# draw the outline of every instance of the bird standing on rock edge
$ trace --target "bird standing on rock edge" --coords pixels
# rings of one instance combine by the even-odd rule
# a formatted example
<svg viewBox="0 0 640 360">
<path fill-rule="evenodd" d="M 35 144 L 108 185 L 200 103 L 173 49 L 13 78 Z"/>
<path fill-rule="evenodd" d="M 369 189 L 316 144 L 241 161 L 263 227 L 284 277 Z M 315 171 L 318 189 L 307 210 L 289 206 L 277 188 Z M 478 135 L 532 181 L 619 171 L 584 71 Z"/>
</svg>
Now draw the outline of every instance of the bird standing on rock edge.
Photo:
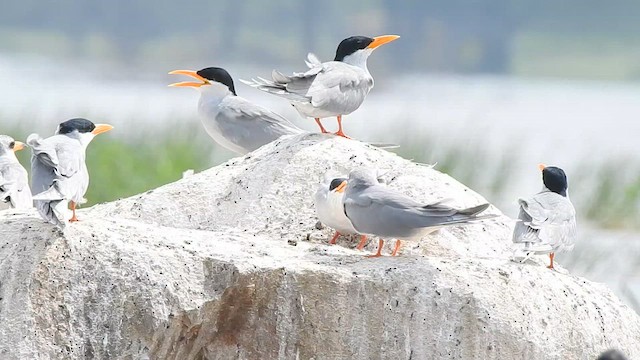
<svg viewBox="0 0 640 360">
<path fill-rule="evenodd" d="M 68 221 L 73 222 L 78 221 L 76 214 L 76 206 L 87 201 L 84 197 L 89 185 L 89 175 L 86 163 L 86 148 L 95 136 L 111 130 L 113 126 L 105 124 L 95 124 L 87 119 L 75 118 L 61 123 L 53 136 L 43 139 L 37 134 L 31 134 L 27 139 L 27 143 L 32 149 L 31 167 L 32 171 L 32 191 L 37 195 L 33 196 L 35 206 L 43 219 L 62 228 L 66 227 L 67 215 L 67 206 L 70 201 L 72 216 Z"/>
<path fill-rule="evenodd" d="M 201 94 L 198 106 L 198 112 L 205 130 L 217 143 L 234 152 L 243 155 L 277 139 L 284 135 L 292 135 L 304 133 L 303 131 L 278 114 L 254 104 L 241 97 L 237 96 L 232 78 L 226 70 L 216 67 L 209 67 L 198 71 L 186 70 L 175 70 L 168 73 L 190 76 L 200 82 L 181 82 L 168 85 L 174 87 L 191 87 L 197 89 Z"/>
<path fill-rule="evenodd" d="M 569 251 L 573 249 L 577 235 L 577 229 L 575 209 L 568 196 L 568 182 L 565 172 L 557 167 L 540 164 L 538 168 L 542 171 L 543 190 L 527 199 L 519 199 L 520 210 L 513 234 L 513 243 L 538 244 L 550 246 L 550 269 L 554 269 L 554 257 L 556 252 Z"/>
<path fill-rule="evenodd" d="M 1 210 L 4 202 L 8 203 L 11 208 L 24 209 L 33 207 L 32 196 L 31 191 L 29 187 L 28 174 L 24 167 L 20 163 L 14 153 L 24 148 L 24 143 L 15 140 L 9 136 L 4 135 L 0 135 L 0 208 Z"/>
<path fill-rule="evenodd" d="M 379 184 L 373 171 L 365 169 L 356 169 L 351 172 L 347 183 L 344 198 L 344 213 L 359 233 L 378 236 L 380 237 L 377 253 L 370 257 L 380 257 L 384 242 L 383 237 L 398 239 L 391 256 L 397 255 L 401 244 L 401 240 L 417 240 L 422 236 L 446 226 L 465 224 L 470 222 L 493 218 L 498 215 L 478 215 L 489 207 L 488 203 L 465 209 L 457 209 L 444 205 L 442 201 L 431 204 L 422 204 L 405 195 Z"/>
<path fill-rule="evenodd" d="M 291 103 L 302 116 L 314 118 L 322 133 L 327 133 L 320 120 L 322 118 L 337 116 L 338 130 L 335 135 L 346 137 L 342 128 L 342 116 L 347 115 L 359 108 L 374 85 L 374 81 L 367 67 L 367 60 L 371 53 L 380 46 L 398 39 L 398 35 L 385 35 L 372 38 L 363 36 L 353 36 L 345 39 L 339 44 L 333 61 L 321 63 L 315 55 L 309 53 L 307 64 L 310 69 L 304 72 L 287 76 L 276 70 L 272 71 L 272 80 L 258 78 L 242 82 L 266 92 L 288 99 Z"/>
</svg>

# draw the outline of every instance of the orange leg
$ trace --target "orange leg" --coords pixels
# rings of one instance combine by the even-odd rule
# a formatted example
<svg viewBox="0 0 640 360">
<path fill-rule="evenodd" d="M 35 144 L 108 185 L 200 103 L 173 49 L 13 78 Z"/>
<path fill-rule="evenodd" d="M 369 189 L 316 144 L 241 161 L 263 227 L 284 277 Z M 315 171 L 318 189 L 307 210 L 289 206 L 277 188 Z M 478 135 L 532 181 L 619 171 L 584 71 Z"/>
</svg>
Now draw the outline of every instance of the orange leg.
<svg viewBox="0 0 640 360">
<path fill-rule="evenodd" d="M 395 246 L 395 247 L 391 255 L 392 256 L 396 256 L 401 246 L 401 241 L 399 240 L 397 240 Z"/>
<path fill-rule="evenodd" d="M 554 269 L 553 260 L 554 260 L 554 256 L 555 254 L 553 252 L 549 254 L 550 260 L 550 265 L 547 267 L 550 269 Z"/>
<path fill-rule="evenodd" d="M 362 250 L 366 244 L 367 238 L 367 236 L 365 235 L 361 235 L 360 237 L 360 241 L 357 246 L 357 250 Z"/>
<path fill-rule="evenodd" d="M 79 221 L 77 217 L 76 216 L 76 204 L 74 201 L 70 201 L 70 203 L 71 209 L 73 214 L 71 220 L 70 218 L 69 222 L 75 222 Z"/>
<path fill-rule="evenodd" d="M 342 116 L 340 115 L 338 116 L 337 117 L 338 125 L 339 127 L 338 132 L 337 132 L 334 134 L 345 138 L 350 139 L 350 137 L 346 136 L 343 131 L 342 126 Z"/>
<path fill-rule="evenodd" d="M 382 255 L 381 253 L 384 243 L 385 242 L 381 239 L 379 239 L 379 244 L 377 252 L 375 255 L 368 255 L 367 257 L 371 258 L 375 258 L 383 256 Z"/>
<path fill-rule="evenodd" d="M 336 231 L 336 232 L 332 238 L 328 243 L 332 245 L 336 243 L 337 239 L 341 234 L 340 233 Z"/>
<path fill-rule="evenodd" d="M 328 133 L 328 132 L 323 126 L 320 120 L 320 118 L 315 118 L 315 120 L 318 125 L 319 126 L 322 133 Z"/>
</svg>

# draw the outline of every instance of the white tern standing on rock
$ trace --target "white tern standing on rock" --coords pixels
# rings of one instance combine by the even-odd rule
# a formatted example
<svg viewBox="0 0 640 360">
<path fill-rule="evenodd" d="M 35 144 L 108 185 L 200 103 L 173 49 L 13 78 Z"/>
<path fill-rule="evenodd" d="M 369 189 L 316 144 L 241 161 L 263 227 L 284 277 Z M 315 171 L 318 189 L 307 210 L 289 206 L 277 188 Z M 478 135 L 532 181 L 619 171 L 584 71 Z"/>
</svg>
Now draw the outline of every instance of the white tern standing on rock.
<svg viewBox="0 0 640 360">
<path fill-rule="evenodd" d="M 76 206 L 87 201 L 84 197 L 89 185 L 89 175 L 85 161 L 86 155 L 86 148 L 96 135 L 109 131 L 114 128 L 110 125 L 104 124 L 97 124 L 82 118 L 74 118 L 61 123 L 53 136 L 43 139 L 37 134 L 32 134 L 27 138 L 27 143 L 32 149 L 31 167 L 32 171 L 32 190 L 36 208 L 45 220 L 64 229 L 67 220 L 71 222 L 78 221 L 76 214 Z M 71 206 L 72 214 L 71 218 L 67 219 L 67 208 L 69 201 Z"/>
</svg>

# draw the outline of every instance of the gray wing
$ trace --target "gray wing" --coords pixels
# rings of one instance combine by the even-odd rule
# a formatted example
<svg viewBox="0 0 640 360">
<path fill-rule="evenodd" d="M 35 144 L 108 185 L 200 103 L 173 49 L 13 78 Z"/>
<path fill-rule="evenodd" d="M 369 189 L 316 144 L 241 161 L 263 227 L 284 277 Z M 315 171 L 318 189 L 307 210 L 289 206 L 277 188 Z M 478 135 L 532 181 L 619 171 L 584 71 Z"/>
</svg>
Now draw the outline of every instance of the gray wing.
<svg viewBox="0 0 640 360">
<path fill-rule="evenodd" d="M 285 135 L 302 134 L 303 130 L 297 127 L 283 117 L 269 110 L 254 104 L 240 97 L 235 96 L 233 97 L 227 97 L 220 105 L 220 110 L 217 116 L 216 121 L 222 135 L 230 141 L 242 147 L 248 151 L 252 151 Z"/>
<path fill-rule="evenodd" d="M 345 209 L 355 228 L 361 232 L 392 237 L 411 237 L 416 229 L 431 227 L 437 227 L 462 223 L 481 219 L 475 215 L 487 209 L 489 205 L 485 204 L 467 209 L 457 209 L 438 203 L 423 205 L 404 195 L 380 185 L 376 185 L 358 193 L 345 195 Z"/>
<path fill-rule="evenodd" d="M 64 200 L 73 200 L 80 203 L 88 184 L 88 176 L 83 169 L 84 155 L 83 150 L 78 142 L 63 135 L 55 135 L 45 140 L 34 134 L 28 137 L 27 142 L 32 149 L 32 191 L 34 195 L 34 204 L 44 219 L 59 226 L 64 226 L 64 221 L 60 219 L 61 208 L 60 203 Z"/>
<path fill-rule="evenodd" d="M 314 54 L 312 53 L 308 53 L 307 57 L 307 61 L 306 59 L 305 62 L 308 68 L 310 68 L 310 69 L 316 66 L 318 66 L 322 64 L 321 60 Z"/>
<path fill-rule="evenodd" d="M 250 82 L 243 81 L 244 83 L 270 93 L 281 96 L 296 102 L 309 103 L 315 107 L 320 108 L 337 102 L 346 103 L 351 107 L 355 104 L 359 105 L 373 85 L 373 81 L 369 76 L 364 76 L 364 72 L 360 69 L 341 62 L 328 62 L 319 64 L 308 61 L 308 65 L 312 66 L 308 71 L 287 76 L 275 70 L 272 73 L 272 80 L 267 80 L 262 78 L 254 79 Z"/>
<path fill-rule="evenodd" d="M 5 163 L 4 165 L 0 163 L 0 202 L 5 201 L 10 203 L 12 208 L 30 208 L 33 206 L 32 202 L 31 193 L 28 182 L 28 175 L 25 169 L 18 163 Z"/>
<path fill-rule="evenodd" d="M 572 249 L 577 235 L 577 227 L 575 214 L 575 210 L 569 199 L 552 192 L 546 191 L 537 194 L 528 199 L 520 199 L 520 212 L 518 221 L 514 230 L 513 242 L 541 242 L 551 245 L 555 251 L 566 251 Z"/>
<path fill-rule="evenodd" d="M 46 139 L 39 138 L 35 133 L 27 139 L 29 145 L 32 149 L 32 160 L 35 160 L 49 169 L 60 179 L 70 178 L 80 170 L 83 159 L 82 154 L 82 150 L 78 142 L 63 135 L 55 135 Z"/>
</svg>

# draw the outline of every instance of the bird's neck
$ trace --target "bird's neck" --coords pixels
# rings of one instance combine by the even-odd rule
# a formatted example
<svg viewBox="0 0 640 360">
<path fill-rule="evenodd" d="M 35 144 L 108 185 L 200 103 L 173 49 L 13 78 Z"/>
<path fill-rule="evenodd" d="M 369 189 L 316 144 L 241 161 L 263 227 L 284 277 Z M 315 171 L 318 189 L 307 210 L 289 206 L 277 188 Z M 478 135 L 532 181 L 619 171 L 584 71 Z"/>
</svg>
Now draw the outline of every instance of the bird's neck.
<svg viewBox="0 0 640 360">
<path fill-rule="evenodd" d="M 0 157 L 3 157 L 7 161 L 11 163 L 17 163 L 19 162 L 14 151 L 10 150 L 7 151 L 3 153 L 0 153 Z"/>
<path fill-rule="evenodd" d="M 370 54 L 371 54 L 371 50 L 360 50 L 352 54 L 345 56 L 343 60 L 344 63 L 363 69 L 368 75 L 369 72 L 367 66 L 367 60 Z"/>
<path fill-rule="evenodd" d="M 225 98 L 228 96 L 235 96 L 229 89 L 229 88 L 221 84 L 214 83 L 214 84 L 208 86 L 204 86 L 200 88 L 201 97 L 200 98 L 200 104 L 216 105 L 220 103 Z"/>
</svg>

